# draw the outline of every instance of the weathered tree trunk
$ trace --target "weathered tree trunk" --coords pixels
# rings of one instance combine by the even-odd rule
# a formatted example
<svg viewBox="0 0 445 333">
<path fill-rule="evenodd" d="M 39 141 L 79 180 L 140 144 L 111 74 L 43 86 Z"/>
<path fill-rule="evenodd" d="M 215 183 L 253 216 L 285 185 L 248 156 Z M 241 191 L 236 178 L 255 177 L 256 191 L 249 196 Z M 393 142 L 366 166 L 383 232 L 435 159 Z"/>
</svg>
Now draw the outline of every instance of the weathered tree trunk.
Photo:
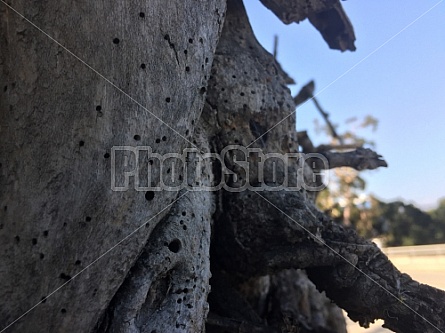
<svg viewBox="0 0 445 333">
<path fill-rule="evenodd" d="M 399 272 L 373 244 L 333 223 L 312 205 L 313 194 L 303 189 L 296 191 L 169 191 L 135 190 L 138 178 L 151 170 L 152 184 L 145 183 L 138 186 L 155 186 L 174 177 L 193 180 L 193 186 L 208 186 L 219 179 L 235 190 L 242 187 L 247 176 L 232 158 L 241 152 L 229 152 L 224 161 L 232 174 L 227 178 L 221 170 L 208 164 L 198 173 L 198 184 L 178 166 L 161 168 L 143 147 L 149 146 L 156 154 L 181 153 L 185 147 L 196 147 L 202 152 L 218 153 L 230 144 L 260 149 L 264 153 L 294 153 L 298 151 L 293 99 L 285 85 L 289 80 L 274 59 L 256 42 L 240 0 L 229 0 L 227 7 L 224 0 L 206 1 L 132 1 L 113 3 L 67 1 L 0 4 L 1 25 L 0 44 L 1 88 L 0 213 L 0 293 L 1 297 L 0 330 L 15 332 L 200 332 L 255 332 L 346 332 L 340 310 L 315 289 L 326 290 L 326 295 L 364 325 L 376 318 L 383 318 L 389 328 L 399 332 L 439 332 L 444 329 L 444 293 L 414 281 Z M 338 1 L 294 1 L 266 0 L 262 2 L 287 23 L 309 18 L 331 46 L 344 50 L 353 48 L 353 30 Z M 282 178 L 287 168 L 290 184 L 311 183 L 313 172 L 306 163 L 300 171 L 294 166 L 265 164 L 263 184 L 277 186 L 274 175 Z M 324 154 L 338 164 L 369 168 L 376 165 L 376 155 L 357 151 L 355 163 L 330 153 Z M 250 182 L 257 186 L 261 179 L 258 169 L 250 169 Z M 258 163 L 261 157 L 253 155 L 251 162 Z M 23 13 L 32 24 L 16 14 Z M 115 146 L 138 147 L 121 150 Z"/>
<path fill-rule="evenodd" d="M 61 0 L 37 2 L 13 1 L 10 7 L 0 3 L 1 19 L 0 61 L 1 69 L 1 139 L 0 161 L 1 165 L 0 296 L 0 328 L 20 332 L 91 332 L 116 294 L 123 295 L 128 288 L 137 294 L 122 296 L 128 313 L 120 312 L 110 327 L 132 327 L 131 320 L 137 305 L 153 303 L 158 308 L 171 301 L 177 304 L 177 288 L 189 289 L 191 300 L 179 305 L 194 315 L 179 314 L 177 322 L 189 331 L 199 331 L 206 315 L 209 271 L 208 261 L 210 204 L 204 194 L 184 196 L 176 203 L 176 211 L 168 212 L 178 193 L 170 191 L 155 192 L 153 198 L 144 191 L 111 191 L 112 146 L 151 146 L 156 154 L 179 152 L 188 145 L 204 104 L 204 93 L 225 11 L 225 1 L 124 1 L 110 2 Z M 116 185 L 123 186 L 123 173 L 134 169 L 136 162 L 131 152 L 116 151 Z M 176 321 L 157 311 L 159 322 L 150 323 L 148 331 L 171 325 L 173 330 L 161 329 L 157 331 L 174 332 Z M 124 154 L 129 156 L 128 167 L 123 166 Z M 188 206 L 185 218 L 178 208 Z M 185 225 L 176 226 L 180 215 Z M 24 15 L 34 26 L 17 14 L 15 10 Z M 155 169 L 153 177 L 159 179 L 159 170 Z M 25 317 L 15 320 L 32 308 Z M 126 279 L 130 271 L 134 279 Z M 151 266 L 141 267 L 148 262 Z"/>
</svg>

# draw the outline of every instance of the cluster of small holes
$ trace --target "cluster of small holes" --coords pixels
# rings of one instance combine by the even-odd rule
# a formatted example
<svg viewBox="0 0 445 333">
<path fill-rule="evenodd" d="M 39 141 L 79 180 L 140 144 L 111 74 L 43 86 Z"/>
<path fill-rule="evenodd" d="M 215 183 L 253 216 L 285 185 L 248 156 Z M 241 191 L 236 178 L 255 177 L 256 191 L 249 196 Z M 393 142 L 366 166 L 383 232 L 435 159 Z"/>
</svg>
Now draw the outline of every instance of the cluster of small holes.
<svg viewBox="0 0 445 333">
<path fill-rule="evenodd" d="M 187 226 L 185 225 L 184 220 L 181 219 L 179 223 L 181 224 L 179 225 L 182 225 L 183 230 L 187 230 Z M 182 212 L 182 216 L 186 216 L 186 212 Z M 194 214 L 191 215 L 194 216 Z"/>
</svg>

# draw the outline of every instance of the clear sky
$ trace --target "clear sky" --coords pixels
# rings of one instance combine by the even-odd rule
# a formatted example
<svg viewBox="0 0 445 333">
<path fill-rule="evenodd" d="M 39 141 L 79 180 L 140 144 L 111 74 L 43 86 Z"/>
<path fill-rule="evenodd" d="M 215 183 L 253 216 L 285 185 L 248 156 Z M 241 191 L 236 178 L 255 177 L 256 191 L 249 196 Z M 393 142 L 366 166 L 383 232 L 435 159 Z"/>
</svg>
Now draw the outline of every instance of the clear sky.
<svg viewBox="0 0 445 333">
<path fill-rule="evenodd" d="M 319 33 L 307 20 L 298 24 L 285 25 L 258 1 L 244 0 L 257 39 L 270 52 L 273 47 L 273 35 L 279 35 L 278 60 L 282 66 L 298 84 L 291 87 L 294 96 L 310 79 L 315 79 L 317 97 L 323 108 L 329 113 L 333 122 L 342 125 L 347 118 L 371 115 L 379 120 L 379 126 L 376 132 L 359 132 L 376 143 L 376 150 L 389 162 L 389 167 L 362 173 L 368 182 L 367 191 L 386 201 L 400 199 L 407 203 L 412 203 L 424 209 L 436 208 L 438 199 L 445 197 L 445 1 L 385 1 L 381 0 L 365 1 L 350 0 L 341 2 L 353 25 L 357 39 L 355 52 L 343 52 L 329 49 Z M 321 143 L 322 138 L 314 132 L 314 118 L 321 119 L 312 103 L 307 103 L 297 111 L 297 130 L 306 129 L 315 143 Z"/>
</svg>

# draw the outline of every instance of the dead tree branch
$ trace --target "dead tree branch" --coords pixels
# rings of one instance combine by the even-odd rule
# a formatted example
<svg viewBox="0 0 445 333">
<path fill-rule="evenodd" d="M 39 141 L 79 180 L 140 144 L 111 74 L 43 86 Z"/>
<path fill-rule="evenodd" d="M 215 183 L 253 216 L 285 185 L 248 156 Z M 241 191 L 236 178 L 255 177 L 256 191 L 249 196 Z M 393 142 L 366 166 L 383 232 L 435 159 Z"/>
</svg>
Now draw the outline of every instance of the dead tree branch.
<svg viewBox="0 0 445 333">
<path fill-rule="evenodd" d="M 306 131 L 297 132 L 298 139 L 304 153 L 318 153 L 324 156 L 327 160 L 329 164 L 325 165 L 321 159 L 313 158 L 307 160 L 308 164 L 315 170 L 331 169 L 341 167 L 350 167 L 359 171 L 366 170 L 372 170 L 381 167 L 387 167 L 387 162 L 381 158 L 383 157 L 370 149 L 366 148 L 358 148 L 354 145 L 341 145 L 337 146 L 323 145 L 316 147 L 313 146 L 312 142 L 308 136 Z M 357 148 L 355 150 L 344 152 L 333 152 L 329 149 L 350 149 L 353 148 Z"/>
<path fill-rule="evenodd" d="M 327 151 L 322 153 L 327 159 L 329 163 L 328 165 L 329 169 L 341 167 L 350 167 L 355 169 L 359 171 L 366 170 L 372 170 L 381 167 L 388 167 L 387 163 L 380 157 L 383 157 L 372 150 L 367 148 L 359 148 L 353 151 L 340 153 L 336 152 Z M 320 164 L 318 169 L 324 169 L 324 165 Z"/>
<path fill-rule="evenodd" d="M 350 317 L 365 326 L 375 318 L 385 319 L 386 325 L 397 332 L 438 332 L 445 329 L 445 292 L 415 282 L 409 276 L 398 271 L 376 245 L 360 237 L 352 230 L 342 227 L 317 210 L 308 198 L 307 191 L 284 191 L 242 192 L 231 191 L 221 192 L 214 224 L 212 246 L 212 274 L 227 274 L 232 277 L 231 286 L 241 292 L 241 285 L 248 285 L 250 291 L 243 293 L 252 300 L 248 304 L 258 304 L 264 301 L 271 290 L 266 282 L 257 284 L 253 283 L 288 268 L 306 268 L 319 290 L 325 290 L 331 299 L 348 311 Z M 228 12 L 212 71 L 208 94 L 209 105 L 217 105 L 217 111 L 205 106 L 202 119 L 209 124 L 217 123 L 219 127 L 212 134 L 212 147 L 225 147 L 235 142 L 261 148 L 266 152 L 282 152 L 296 151 L 296 136 L 293 119 L 286 122 L 282 121 L 295 106 L 282 78 L 272 74 L 278 71 L 273 56 L 267 53 L 255 40 L 242 5 L 238 1 L 232 0 L 228 2 Z M 334 166 L 348 165 L 360 170 L 386 165 L 379 155 L 369 150 L 361 148 L 354 151 L 340 154 L 324 152 Z M 235 188 L 241 188 L 245 176 L 237 165 L 228 158 L 229 168 L 239 175 L 227 183 Z M 239 302 L 223 302 L 212 309 L 223 312 L 243 311 Z M 274 185 L 272 166 L 265 166 L 263 171 L 265 184 Z M 227 96 L 237 96 L 246 91 L 253 91 L 263 97 L 242 100 Z M 297 170 L 289 170 L 289 181 L 301 180 Z M 270 128 L 272 124 L 280 124 L 257 140 L 260 129 Z M 304 178 L 311 178 L 312 173 L 305 169 Z M 262 306 L 262 315 L 267 317 L 270 313 Z M 254 182 L 259 175 L 254 172 L 250 175 Z M 309 150 L 315 149 L 308 140 Z M 268 82 L 267 87 L 256 82 Z M 240 72 L 247 74 L 238 79 Z M 246 42 L 238 43 L 239 37 Z"/>
<path fill-rule="evenodd" d="M 307 1 L 295 0 L 290 1 L 282 0 L 261 0 L 261 2 L 275 14 L 284 24 L 297 23 L 307 18 L 317 29 L 331 48 L 343 51 L 350 50 L 354 52 L 355 48 L 354 44 L 355 36 L 352 25 L 338 0 L 318 1 L 311 1 L 309 6 Z"/>
<path fill-rule="evenodd" d="M 310 81 L 309 83 L 302 87 L 299 93 L 294 97 L 294 101 L 297 106 L 304 103 L 309 99 L 313 101 L 317 109 L 320 113 L 324 119 L 326 123 L 333 138 L 337 139 L 341 145 L 344 145 L 343 140 L 337 133 L 335 127 L 331 122 L 329 118 L 329 114 L 323 110 L 317 99 L 314 95 L 315 85 L 314 81 Z"/>
</svg>

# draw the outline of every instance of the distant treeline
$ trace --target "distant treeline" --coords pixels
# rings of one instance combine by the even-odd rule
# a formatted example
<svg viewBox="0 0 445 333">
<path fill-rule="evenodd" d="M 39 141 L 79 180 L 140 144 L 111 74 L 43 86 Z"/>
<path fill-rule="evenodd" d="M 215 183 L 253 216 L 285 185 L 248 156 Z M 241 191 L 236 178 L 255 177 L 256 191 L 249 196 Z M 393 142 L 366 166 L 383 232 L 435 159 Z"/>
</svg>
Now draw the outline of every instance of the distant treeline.
<svg viewBox="0 0 445 333">
<path fill-rule="evenodd" d="M 445 243 L 445 198 L 440 201 L 437 208 L 428 212 L 422 210 L 411 204 L 406 204 L 400 201 L 385 203 L 372 196 L 362 203 L 348 206 L 348 212 L 345 207 L 340 205 L 336 202 L 327 209 L 319 204 L 320 208 L 324 210 L 331 215 L 333 219 L 343 224 L 348 221 L 346 225 L 354 228 L 363 236 L 367 238 L 380 238 L 385 246 L 399 246 L 420 245 Z M 325 193 L 322 193 L 321 197 L 329 195 L 329 191 Z"/>
</svg>

